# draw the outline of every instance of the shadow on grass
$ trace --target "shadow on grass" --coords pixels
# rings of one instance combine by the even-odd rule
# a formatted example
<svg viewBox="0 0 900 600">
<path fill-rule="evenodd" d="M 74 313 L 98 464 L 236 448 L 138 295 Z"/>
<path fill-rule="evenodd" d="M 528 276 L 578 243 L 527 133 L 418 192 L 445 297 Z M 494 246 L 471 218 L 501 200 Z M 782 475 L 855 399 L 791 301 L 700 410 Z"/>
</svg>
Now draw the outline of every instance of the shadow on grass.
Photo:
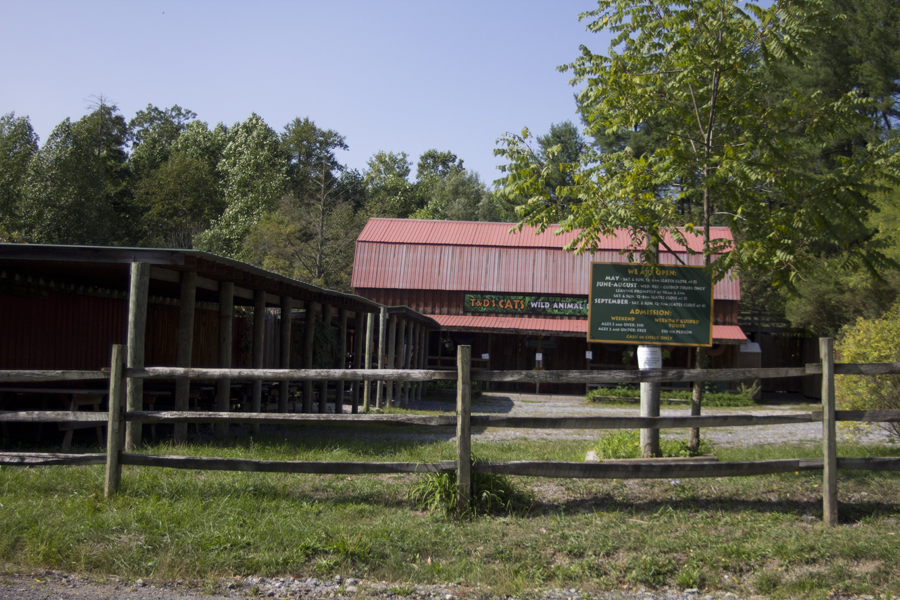
<svg viewBox="0 0 900 600">
<path fill-rule="evenodd" d="M 821 500 L 750 500 L 734 498 L 712 498 L 694 497 L 690 499 L 666 500 L 656 499 L 633 502 L 602 495 L 594 497 L 553 502 L 535 501 L 529 513 L 520 516 L 526 519 L 551 515 L 565 516 L 596 512 L 607 513 L 621 513 L 637 519 L 645 518 L 649 520 L 662 514 L 677 513 L 703 519 L 715 518 L 719 513 L 753 513 L 759 515 L 793 515 L 812 523 L 821 523 L 823 509 Z M 872 518 L 896 516 L 900 517 L 900 503 L 874 502 L 863 502 L 839 505 L 839 519 L 841 524 L 850 525 Z"/>
</svg>

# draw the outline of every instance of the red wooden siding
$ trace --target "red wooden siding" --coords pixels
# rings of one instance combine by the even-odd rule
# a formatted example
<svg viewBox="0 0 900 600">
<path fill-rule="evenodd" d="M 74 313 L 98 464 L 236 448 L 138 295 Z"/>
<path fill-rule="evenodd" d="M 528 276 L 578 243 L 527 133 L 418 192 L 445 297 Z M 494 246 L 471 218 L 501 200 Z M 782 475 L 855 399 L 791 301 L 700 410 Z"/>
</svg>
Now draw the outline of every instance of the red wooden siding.
<svg viewBox="0 0 900 600">
<path fill-rule="evenodd" d="M 56 292 L 49 293 L 31 296 L 0 295 L 0 369 L 97 369 L 109 366 L 112 344 L 125 344 L 127 336 L 127 305 L 126 300 Z M 177 349 L 178 305 L 151 303 L 148 308 L 145 355 L 145 365 L 174 366 Z M 195 318 L 192 364 L 198 367 L 216 367 L 218 354 L 218 311 L 198 309 Z M 246 362 L 244 332 L 247 328 L 242 317 L 235 317 L 234 367 Z"/>
</svg>

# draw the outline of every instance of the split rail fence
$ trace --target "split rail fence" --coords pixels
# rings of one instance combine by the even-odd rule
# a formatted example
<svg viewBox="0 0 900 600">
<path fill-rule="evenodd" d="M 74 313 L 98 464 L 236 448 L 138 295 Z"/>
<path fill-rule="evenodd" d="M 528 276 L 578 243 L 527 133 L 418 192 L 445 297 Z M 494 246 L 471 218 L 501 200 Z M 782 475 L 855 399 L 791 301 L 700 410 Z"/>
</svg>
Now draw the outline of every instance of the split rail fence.
<svg viewBox="0 0 900 600">
<path fill-rule="evenodd" d="M 109 412 L 31 411 L 0 411 L 0 422 L 50 422 L 107 425 L 106 453 L 74 454 L 0 452 L 0 465 L 18 466 L 106 464 L 105 493 L 108 497 L 119 490 L 122 465 L 187 469 L 325 474 L 428 473 L 457 472 L 458 507 L 468 507 L 472 472 L 555 478 L 603 478 L 630 479 L 727 477 L 823 470 L 823 521 L 831 526 L 837 523 L 837 469 L 900 471 L 900 458 L 836 458 L 836 421 L 900 422 L 900 410 L 835 411 L 834 380 L 835 374 L 860 375 L 900 374 L 900 363 L 858 364 L 834 364 L 832 339 L 820 339 L 821 363 L 795 368 L 733 369 L 708 370 L 672 369 L 633 371 L 471 371 L 471 347 L 458 347 L 457 371 L 421 370 L 354 370 L 214 369 L 162 367 L 125 368 L 126 346 L 113 346 L 111 369 L 99 371 L 0 371 L 0 381 L 60 381 L 109 379 Z M 663 417 L 519 417 L 471 414 L 472 381 L 555 383 L 615 383 L 721 381 L 805 376 L 822 375 L 822 411 L 771 416 L 729 415 Z M 595 430 L 734 427 L 811 423 L 823 423 L 823 457 L 819 459 L 787 459 L 738 462 L 675 462 L 652 459 L 637 462 L 471 461 L 471 431 L 473 427 Z M 371 425 L 446 427 L 456 425 L 457 460 L 432 463 L 306 461 L 274 461 L 205 457 L 150 455 L 123 451 L 125 423 L 211 423 Z M 455 416 L 307 414 L 146 411 L 125 411 L 125 386 L 127 379 L 260 379 L 280 381 L 321 380 L 362 381 L 402 381 L 457 380 L 457 410 Z"/>
</svg>

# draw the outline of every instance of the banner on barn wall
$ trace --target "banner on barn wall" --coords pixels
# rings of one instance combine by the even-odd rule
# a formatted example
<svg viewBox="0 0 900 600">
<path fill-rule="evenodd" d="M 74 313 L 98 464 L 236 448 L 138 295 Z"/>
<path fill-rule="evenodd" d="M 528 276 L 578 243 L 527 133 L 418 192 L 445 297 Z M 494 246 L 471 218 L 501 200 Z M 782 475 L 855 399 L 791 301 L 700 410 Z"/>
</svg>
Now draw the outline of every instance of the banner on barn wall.
<svg viewBox="0 0 900 600">
<path fill-rule="evenodd" d="M 464 294 L 464 312 L 513 314 L 528 315 L 552 315 L 585 317 L 588 313 L 587 298 L 582 296 L 568 297 L 523 295 L 483 294 Z"/>
<path fill-rule="evenodd" d="M 587 341 L 591 342 L 660 345 L 712 346 L 713 286 L 708 272 L 702 267 L 687 266 L 604 263 L 591 263 L 591 282 Z"/>
</svg>

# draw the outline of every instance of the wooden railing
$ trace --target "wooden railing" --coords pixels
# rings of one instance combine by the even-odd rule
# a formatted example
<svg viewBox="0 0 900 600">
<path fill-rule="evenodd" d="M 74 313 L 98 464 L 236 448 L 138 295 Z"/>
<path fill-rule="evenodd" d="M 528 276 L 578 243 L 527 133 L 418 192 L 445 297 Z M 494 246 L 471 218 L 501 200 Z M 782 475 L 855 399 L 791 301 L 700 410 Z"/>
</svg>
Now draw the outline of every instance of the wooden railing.
<svg viewBox="0 0 900 600">
<path fill-rule="evenodd" d="M 28 411 L 0 411 L 0 422 L 63 422 L 108 425 L 106 453 L 86 454 L 0 453 L 0 465 L 106 465 L 105 494 L 112 495 L 119 489 L 122 465 L 189 469 L 334 474 L 414 473 L 457 472 L 459 506 L 467 506 L 471 492 L 471 472 L 561 478 L 664 478 L 727 477 L 822 470 L 824 522 L 837 524 L 837 469 L 900 471 L 900 458 L 836 458 L 836 421 L 877 422 L 900 422 L 900 410 L 836 411 L 834 404 L 834 375 L 900 374 L 900 363 L 862 364 L 833 364 L 831 339 L 820 340 L 822 362 L 798 368 L 691 370 L 682 369 L 589 371 L 471 371 L 471 347 L 458 346 L 458 371 L 434 370 L 375 370 L 201 369 L 162 367 L 125 369 L 125 346 L 113 346 L 111 369 L 100 371 L 0 371 L 0 381 L 37 381 L 109 379 L 110 412 Z M 558 383 L 611 383 L 721 381 L 803 376 L 822 374 L 822 410 L 796 414 L 767 416 L 731 415 L 668 417 L 524 417 L 471 415 L 471 381 Z M 589 463 L 548 461 L 471 461 L 471 427 L 495 427 L 541 429 L 639 429 L 735 427 L 823 422 L 823 457 L 819 459 L 788 459 L 740 462 L 675 462 L 658 460 Z M 457 460 L 434 463 L 275 461 L 208 457 L 156 456 L 123 451 L 125 423 L 214 423 L 368 425 L 443 427 L 457 425 Z M 457 380 L 457 408 L 455 416 L 307 414 L 146 411 L 124 411 L 125 379 L 169 379 L 178 378 L 274 380 L 412 381 Z"/>
</svg>

